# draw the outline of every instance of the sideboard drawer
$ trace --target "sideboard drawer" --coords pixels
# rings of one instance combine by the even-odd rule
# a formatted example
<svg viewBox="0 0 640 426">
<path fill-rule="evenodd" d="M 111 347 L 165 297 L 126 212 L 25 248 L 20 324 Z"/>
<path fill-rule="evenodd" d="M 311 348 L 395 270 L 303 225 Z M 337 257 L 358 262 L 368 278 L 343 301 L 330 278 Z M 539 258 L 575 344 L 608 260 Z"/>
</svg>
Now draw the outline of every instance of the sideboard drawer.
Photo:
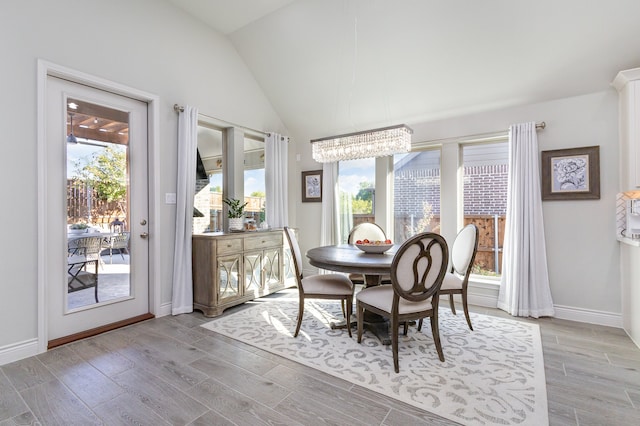
<svg viewBox="0 0 640 426">
<path fill-rule="evenodd" d="M 235 254 L 239 253 L 243 251 L 242 246 L 242 239 L 239 238 L 235 239 L 221 239 L 217 241 L 217 249 L 216 251 L 217 255 L 231 254 Z"/>
<path fill-rule="evenodd" d="M 279 247 L 283 245 L 282 233 L 271 233 L 269 234 L 260 235 L 256 236 L 252 236 L 245 239 L 245 250 L 257 250 L 266 248 L 271 247 Z"/>
</svg>

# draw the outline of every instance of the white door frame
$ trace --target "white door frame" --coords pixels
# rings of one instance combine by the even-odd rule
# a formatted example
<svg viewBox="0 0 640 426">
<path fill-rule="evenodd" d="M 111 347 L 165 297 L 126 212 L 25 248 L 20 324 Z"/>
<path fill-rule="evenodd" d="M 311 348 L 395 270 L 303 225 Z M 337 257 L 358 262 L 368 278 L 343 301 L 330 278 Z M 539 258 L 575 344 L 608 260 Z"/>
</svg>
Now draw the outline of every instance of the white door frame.
<svg viewBox="0 0 640 426">
<path fill-rule="evenodd" d="M 47 93 L 46 86 L 47 76 L 53 76 L 148 103 L 148 153 L 149 235 L 149 308 L 151 313 L 158 316 L 161 308 L 161 290 L 159 260 L 161 241 L 160 227 L 158 222 L 160 209 L 159 182 L 159 97 L 155 95 L 97 77 L 43 60 L 38 58 L 37 71 L 37 144 L 38 188 L 44 188 L 47 171 L 47 162 L 45 157 L 46 131 L 46 99 Z M 38 353 L 46 352 L 48 340 L 48 303 L 46 303 L 46 269 L 48 253 L 48 239 L 45 231 L 47 214 L 47 191 L 37 191 L 38 207 L 37 259 L 38 293 L 37 307 L 38 311 L 37 329 Z"/>
</svg>

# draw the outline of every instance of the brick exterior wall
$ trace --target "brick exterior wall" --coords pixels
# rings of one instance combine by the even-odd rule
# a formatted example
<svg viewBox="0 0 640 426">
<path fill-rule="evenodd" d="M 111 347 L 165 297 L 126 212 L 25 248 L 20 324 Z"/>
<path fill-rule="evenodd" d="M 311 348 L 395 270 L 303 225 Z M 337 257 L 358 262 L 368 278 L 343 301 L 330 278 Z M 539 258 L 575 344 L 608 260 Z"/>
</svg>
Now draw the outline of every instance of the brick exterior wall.
<svg viewBox="0 0 640 426">
<path fill-rule="evenodd" d="M 464 167 L 464 210 L 466 215 L 506 215 L 507 173 L 507 165 L 488 165 L 484 166 Z M 396 173 L 394 183 L 394 207 L 396 216 L 412 216 L 421 217 L 424 213 L 424 200 L 432 205 L 432 214 L 440 216 L 440 169 L 424 169 L 403 171 Z"/>
<path fill-rule="evenodd" d="M 507 164 L 495 165 L 468 167 L 464 167 L 464 211 L 466 215 L 506 215 L 507 183 Z"/>
</svg>

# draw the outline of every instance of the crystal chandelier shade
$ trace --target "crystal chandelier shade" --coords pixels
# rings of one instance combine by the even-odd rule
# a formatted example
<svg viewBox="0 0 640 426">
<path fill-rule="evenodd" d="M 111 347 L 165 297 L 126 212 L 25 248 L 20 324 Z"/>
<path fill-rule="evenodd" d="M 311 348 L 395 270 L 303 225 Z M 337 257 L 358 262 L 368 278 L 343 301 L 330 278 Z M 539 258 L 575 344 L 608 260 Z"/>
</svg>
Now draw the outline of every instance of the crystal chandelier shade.
<svg viewBox="0 0 640 426">
<path fill-rule="evenodd" d="M 411 137 L 412 131 L 407 125 L 399 125 L 335 136 L 312 140 L 312 156 L 314 160 L 321 163 L 348 160 L 386 156 L 401 153 L 405 153 L 409 151 L 411 147 Z"/>
</svg>

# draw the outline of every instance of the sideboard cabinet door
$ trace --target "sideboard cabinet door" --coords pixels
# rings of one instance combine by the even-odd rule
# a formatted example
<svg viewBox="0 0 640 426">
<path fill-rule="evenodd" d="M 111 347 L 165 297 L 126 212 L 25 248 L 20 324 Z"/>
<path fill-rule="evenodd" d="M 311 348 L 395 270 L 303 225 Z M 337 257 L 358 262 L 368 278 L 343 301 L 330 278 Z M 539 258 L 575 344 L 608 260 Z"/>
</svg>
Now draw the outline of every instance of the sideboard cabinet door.
<svg viewBox="0 0 640 426">
<path fill-rule="evenodd" d="M 218 257 L 216 261 L 217 265 L 217 281 L 218 297 L 217 302 L 220 304 L 239 298 L 241 295 L 241 289 L 239 285 L 240 270 L 241 260 L 241 256 L 236 255 Z"/>
</svg>

